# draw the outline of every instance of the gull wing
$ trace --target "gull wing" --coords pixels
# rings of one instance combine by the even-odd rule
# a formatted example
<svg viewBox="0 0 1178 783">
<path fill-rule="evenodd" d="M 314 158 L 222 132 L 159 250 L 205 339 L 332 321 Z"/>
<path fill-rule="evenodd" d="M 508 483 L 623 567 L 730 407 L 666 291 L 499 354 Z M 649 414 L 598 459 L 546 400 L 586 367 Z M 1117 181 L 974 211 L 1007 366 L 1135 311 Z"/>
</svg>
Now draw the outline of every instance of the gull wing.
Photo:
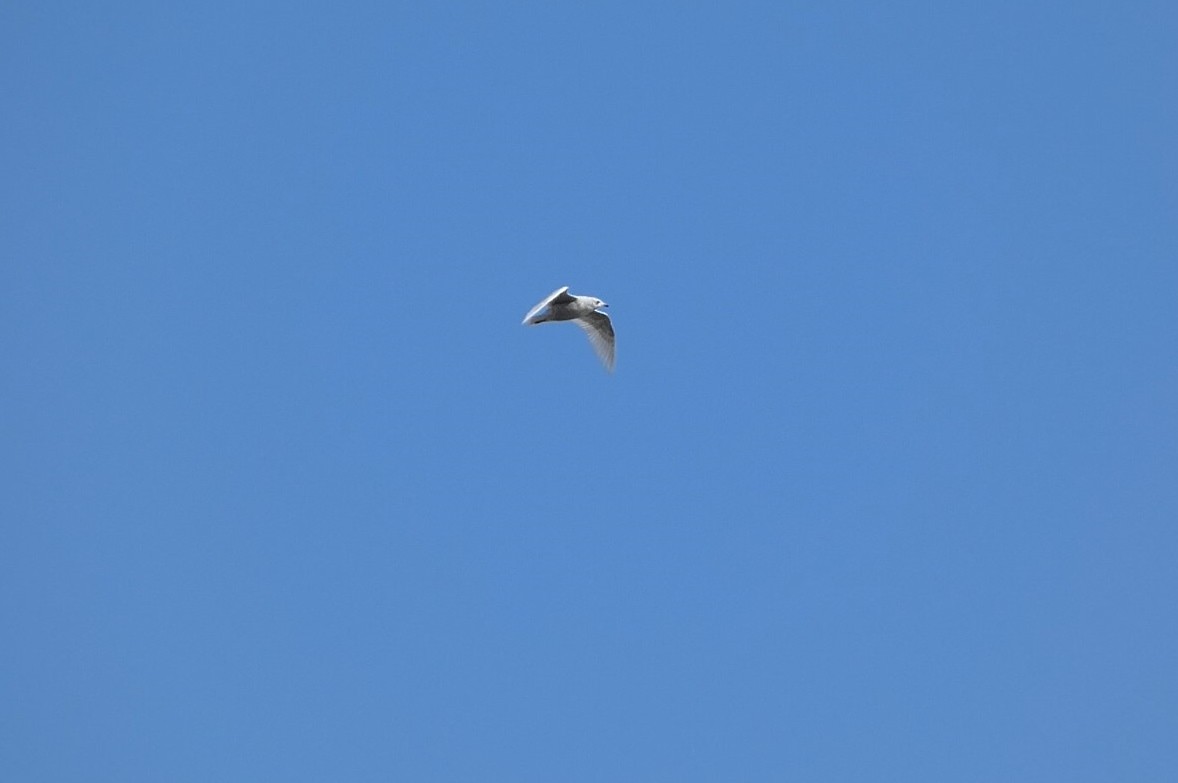
<svg viewBox="0 0 1178 783">
<path fill-rule="evenodd" d="M 574 297 L 568 294 L 568 286 L 563 286 L 550 294 L 529 311 L 523 320 L 523 324 L 529 324 L 536 315 L 545 308 L 554 304 L 563 304 L 575 301 Z"/>
<path fill-rule="evenodd" d="M 615 335 L 610 318 L 605 314 L 598 311 L 593 311 L 587 315 L 577 319 L 573 322 L 585 331 L 594 350 L 608 371 L 613 372 L 615 363 Z"/>
</svg>

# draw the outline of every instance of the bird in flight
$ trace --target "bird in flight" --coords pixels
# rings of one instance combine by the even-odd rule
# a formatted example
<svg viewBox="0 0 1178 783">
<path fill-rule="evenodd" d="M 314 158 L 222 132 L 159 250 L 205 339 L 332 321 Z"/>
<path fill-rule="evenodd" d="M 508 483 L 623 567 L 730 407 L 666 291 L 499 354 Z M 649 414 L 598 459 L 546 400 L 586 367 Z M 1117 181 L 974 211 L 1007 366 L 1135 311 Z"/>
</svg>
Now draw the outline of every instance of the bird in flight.
<svg viewBox="0 0 1178 783">
<path fill-rule="evenodd" d="M 594 350 L 608 371 L 613 372 L 615 361 L 615 336 L 610 318 L 598 309 L 609 307 L 603 300 L 593 297 L 568 294 L 568 286 L 563 286 L 539 302 L 524 318 L 523 325 L 532 325 L 552 321 L 571 321 L 585 331 Z"/>
</svg>

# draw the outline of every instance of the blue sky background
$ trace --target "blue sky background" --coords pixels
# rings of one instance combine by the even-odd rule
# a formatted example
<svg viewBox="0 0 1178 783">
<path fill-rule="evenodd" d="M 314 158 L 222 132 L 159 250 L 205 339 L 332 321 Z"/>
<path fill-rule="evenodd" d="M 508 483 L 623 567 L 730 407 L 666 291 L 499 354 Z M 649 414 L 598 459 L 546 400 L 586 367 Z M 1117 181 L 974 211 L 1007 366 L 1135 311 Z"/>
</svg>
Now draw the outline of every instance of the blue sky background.
<svg viewBox="0 0 1178 783">
<path fill-rule="evenodd" d="M 1172 781 L 1178 778 L 1178 220 L 1178 14 L 1168 2 L 823 3 L 746 3 L 7 3 L 0 12 L 0 440 L 0 778 L 13 781 L 634 780 Z M 564 284 L 609 301 L 618 337 L 618 372 L 605 374 L 577 328 L 518 324 L 537 299 Z"/>
</svg>

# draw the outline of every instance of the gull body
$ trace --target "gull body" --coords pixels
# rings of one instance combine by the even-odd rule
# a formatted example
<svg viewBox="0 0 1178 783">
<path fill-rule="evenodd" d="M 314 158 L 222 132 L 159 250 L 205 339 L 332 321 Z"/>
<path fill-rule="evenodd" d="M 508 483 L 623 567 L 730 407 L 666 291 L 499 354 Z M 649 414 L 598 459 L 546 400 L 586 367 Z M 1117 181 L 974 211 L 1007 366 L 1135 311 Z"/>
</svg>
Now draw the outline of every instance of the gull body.
<svg viewBox="0 0 1178 783">
<path fill-rule="evenodd" d="M 596 297 L 568 294 L 568 286 L 563 286 L 538 303 L 523 319 L 523 325 L 535 325 L 547 322 L 572 321 L 586 333 L 592 346 L 607 370 L 613 371 L 615 363 L 615 337 L 610 317 L 599 310 L 608 307 L 607 303 Z"/>
</svg>

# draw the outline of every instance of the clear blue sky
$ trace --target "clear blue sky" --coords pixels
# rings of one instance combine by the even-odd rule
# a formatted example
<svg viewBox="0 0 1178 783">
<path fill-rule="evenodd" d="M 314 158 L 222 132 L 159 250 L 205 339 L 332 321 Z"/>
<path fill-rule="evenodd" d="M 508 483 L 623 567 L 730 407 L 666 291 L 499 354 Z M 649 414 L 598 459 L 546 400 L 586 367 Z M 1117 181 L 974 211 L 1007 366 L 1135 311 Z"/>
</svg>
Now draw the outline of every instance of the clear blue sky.
<svg viewBox="0 0 1178 783">
<path fill-rule="evenodd" d="M 1178 13 L 1171 2 L 1010 2 L 976 3 L 197 3 L 8 3 L 0 13 L 0 628 L 0 779 L 7 781 L 1178 781 Z M 519 325 L 535 301 L 561 285 L 608 300 L 618 335 L 618 372 L 605 374 L 577 328 Z"/>
</svg>

